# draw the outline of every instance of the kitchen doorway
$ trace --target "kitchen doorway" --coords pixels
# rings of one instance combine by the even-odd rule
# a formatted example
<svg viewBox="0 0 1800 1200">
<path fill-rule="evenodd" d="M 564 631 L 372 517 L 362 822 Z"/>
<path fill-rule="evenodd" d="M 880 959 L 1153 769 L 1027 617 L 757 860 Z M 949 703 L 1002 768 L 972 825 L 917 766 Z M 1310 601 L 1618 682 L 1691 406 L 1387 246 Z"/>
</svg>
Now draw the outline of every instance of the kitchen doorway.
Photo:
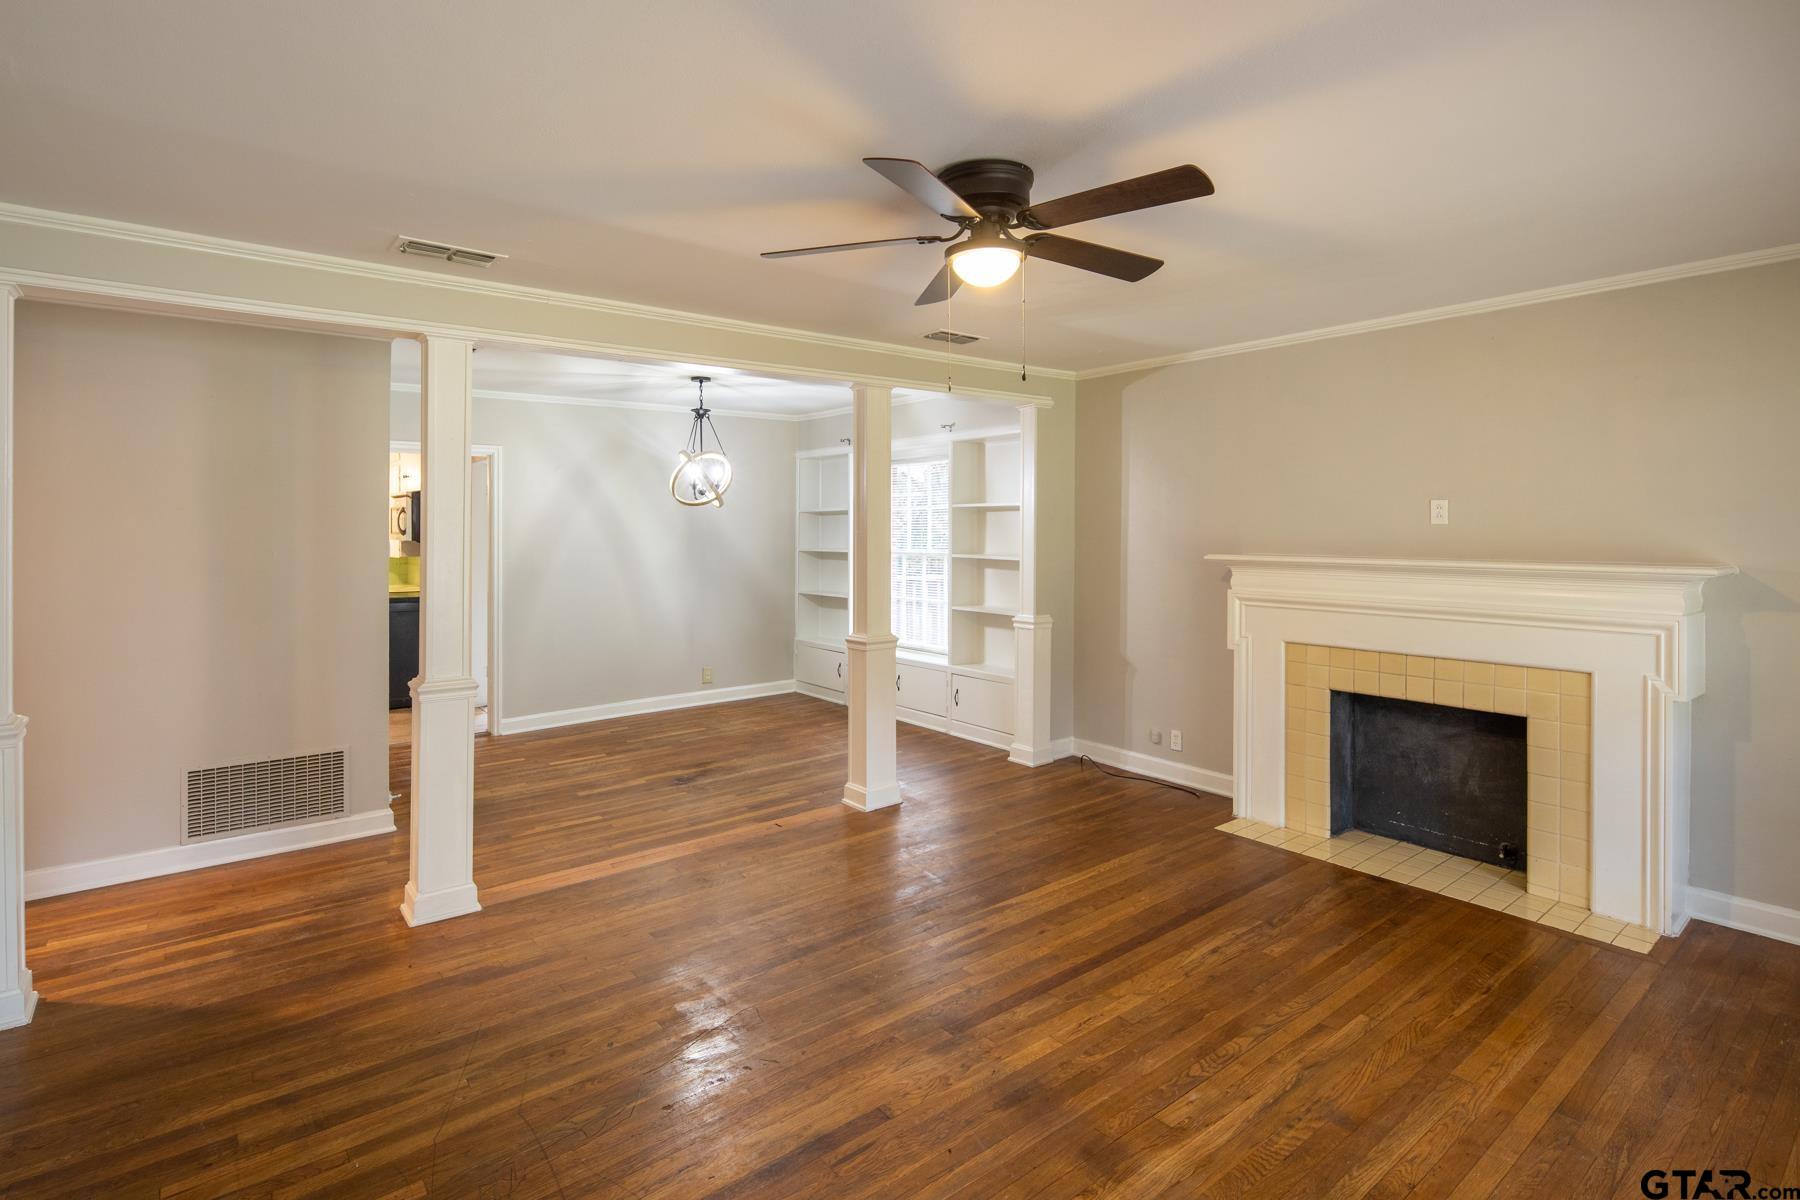
<svg viewBox="0 0 1800 1200">
<path fill-rule="evenodd" d="M 421 450 L 417 442 L 391 442 L 389 472 L 389 739 L 391 744 L 411 742 L 411 682 L 419 670 L 420 554 L 430 531 L 418 526 Z M 470 465 L 470 597 L 472 636 L 472 673 L 477 686 L 473 732 L 479 735 L 500 729 L 499 687 L 500 535 L 499 507 L 500 447 L 473 446 Z"/>
</svg>

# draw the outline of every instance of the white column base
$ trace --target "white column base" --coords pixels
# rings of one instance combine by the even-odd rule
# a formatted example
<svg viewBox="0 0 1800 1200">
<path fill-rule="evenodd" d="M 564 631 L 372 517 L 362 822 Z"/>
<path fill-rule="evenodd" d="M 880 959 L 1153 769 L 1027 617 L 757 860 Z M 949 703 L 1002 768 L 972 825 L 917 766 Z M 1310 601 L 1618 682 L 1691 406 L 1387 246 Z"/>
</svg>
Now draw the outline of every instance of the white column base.
<svg viewBox="0 0 1800 1200">
<path fill-rule="evenodd" d="M 862 812 L 897 805 L 902 800 L 897 778 L 895 677 L 897 668 L 897 638 L 891 635 L 867 636 L 851 634 L 846 640 L 846 677 L 849 712 L 848 749 L 849 771 L 842 802 Z"/>
<path fill-rule="evenodd" d="M 893 784 L 873 792 L 854 783 L 847 783 L 842 801 L 847 806 L 858 811 L 866 812 L 899 805 L 902 799 L 902 794 L 898 784 Z"/>
<path fill-rule="evenodd" d="M 1014 740 L 1009 749 L 1009 762 L 1030 767 L 1044 766 L 1056 760 L 1051 734 L 1051 616 L 1037 614 L 1023 614 L 1015 617 Z"/>
<path fill-rule="evenodd" d="M 0 867 L 0 939 L 0 1030 L 28 1023 L 32 1018 L 38 998 L 32 987 L 32 973 L 26 968 L 24 947 L 23 744 L 27 718 L 14 714 L 0 722 L 0 854 L 5 855 Z"/>
<path fill-rule="evenodd" d="M 417 891 L 413 882 L 408 881 L 400 911 L 407 924 L 414 927 L 480 911 L 482 907 L 479 902 L 475 885 L 471 883 L 422 895 Z"/>
<path fill-rule="evenodd" d="M 1009 747 L 1008 762 L 1034 768 L 1051 764 L 1058 760 L 1055 752 L 1049 748 L 1035 749 L 1016 742 Z"/>
<path fill-rule="evenodd" d="M 478 686 L 473 678 L 427 681 L 414 680 L 411 840 L 410 875 L 400 912 L 409 925 L 417 926 L 480 910 L 473 878 L 473 709 Z"/>
<path fill-rule="evenodd" d="M 38 993 L 34 990 L 15 990 L 0 995 L 0 1030 L 9 1029 L 27 1024 L 32 1020 L 38 1000 Z"/>
</svg>

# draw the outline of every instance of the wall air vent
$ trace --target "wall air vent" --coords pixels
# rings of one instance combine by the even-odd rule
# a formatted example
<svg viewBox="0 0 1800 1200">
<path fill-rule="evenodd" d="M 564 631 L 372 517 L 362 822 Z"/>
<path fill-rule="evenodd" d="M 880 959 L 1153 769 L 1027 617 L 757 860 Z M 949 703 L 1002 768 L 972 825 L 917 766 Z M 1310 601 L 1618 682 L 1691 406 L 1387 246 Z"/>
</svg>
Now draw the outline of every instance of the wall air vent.
<svg viewBox="0 0 1800 1200">
<path fill-rule="evenodd" d="M 400 236 L 396 242 L 396 247 L 400 253 L 434 258 L 458 264 L 486 267 L 508 256 L 459 246 Z"/>
<path fill-rule="evenodd" d="M 942 329 L 923 335 L 926 340 L 933 340 L 955 345 L 965 345 L 981 340 L 979 336 L 948 330 Z"/>
<path fill-rule="evenodd" d="M 182 842 L 191 842 L 219 835 L 328 818 L 345 813 L 346 777 L 345 750 L 335 749 L 326 752 L 188 771 L 187 775 Z"/>
</svg>

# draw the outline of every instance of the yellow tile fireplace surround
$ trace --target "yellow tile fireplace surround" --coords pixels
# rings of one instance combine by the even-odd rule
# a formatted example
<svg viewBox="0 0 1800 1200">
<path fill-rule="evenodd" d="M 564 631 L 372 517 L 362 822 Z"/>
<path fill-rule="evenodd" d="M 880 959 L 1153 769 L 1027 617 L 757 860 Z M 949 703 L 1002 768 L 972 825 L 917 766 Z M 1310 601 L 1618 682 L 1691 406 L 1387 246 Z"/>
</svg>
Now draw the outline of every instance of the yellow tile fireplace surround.
<svg viewBox="0 0 1800 1200">
<path fill-rule="evenodd" d="M 1355 693 L 1526 717 L 1527 777 L 1526 887 L 1528 894 L 1587 909 L 1590 901 L 1590 676 L 1585 673 L 1287 642 L 1284 657 L 1286 709 L 1285 826 L 1317 837 L 1330 838 L 1331 691 Z"/>
</svg>

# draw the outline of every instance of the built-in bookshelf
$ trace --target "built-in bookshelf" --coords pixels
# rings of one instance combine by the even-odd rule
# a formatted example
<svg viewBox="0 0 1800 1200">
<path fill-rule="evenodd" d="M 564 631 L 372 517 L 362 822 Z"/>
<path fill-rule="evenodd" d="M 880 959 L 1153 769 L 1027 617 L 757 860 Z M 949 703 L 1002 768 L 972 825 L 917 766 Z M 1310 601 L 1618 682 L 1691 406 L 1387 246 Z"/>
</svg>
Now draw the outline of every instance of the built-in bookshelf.
<svg viewBox="0 0 1800 1200">
<path fill-rule="evenodd" d="M 848 632 L 850 517 L 850 469 L 849 449 L 804 452 L 796 458 L 795 625 L 796 639 L 841 651 Z"/>
<path fill-rule="evenodd" d="M 952 667 L 961 666 L 1000 676 L 1010 676 L 1014 663 L 1013 617 L 1017 614 L 1020 595 L 1020 442 L 1016 434 L 954 440 L 949 445 L 951 468 L 951 604 L 948 659 Z"/>
<path fill-rule="evenodd" d="M 943 456 L 950 460 L 948 653 L 936 654 L 902 648 L 896 659 L 896 713 L 899 719 L 999 747 L 1010 746 L 1013 721 L 1014 627 L 1021 591 L 1021 439 L 1013 430 L 947 436 L 927 444 L 896 444 L 895 453 Z M 848 449 L 803 450 L 796 458 L 795 681 L 809 695 L 841 702 L 844 698 L 848 623 L 850 458 Z"/>
</svg>

